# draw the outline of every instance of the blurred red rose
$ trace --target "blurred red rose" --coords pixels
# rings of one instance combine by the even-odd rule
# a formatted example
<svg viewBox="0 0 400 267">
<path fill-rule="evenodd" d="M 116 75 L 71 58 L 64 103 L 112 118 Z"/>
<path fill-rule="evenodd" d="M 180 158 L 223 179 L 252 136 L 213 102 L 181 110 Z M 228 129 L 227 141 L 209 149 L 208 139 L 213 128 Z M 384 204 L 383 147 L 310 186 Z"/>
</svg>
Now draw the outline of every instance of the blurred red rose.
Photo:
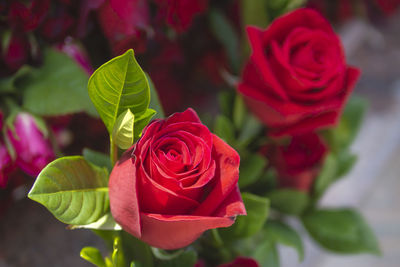
<svg viewBox="0 0 400 267">
<path fill-rule="evenodd" d="M 244 69 L 238 89 L 244 95 L 250 109 L 269 127 L 271 135 L 292 135 L 308 132 L 318 128 L 332 126 L 336 124 L 342 109 L 361 72 L 357 69 L 346 65 L 344 53 L 339 39 L 326 19 L 312 9 L 299 9 L 276 19 L 265 31 L 255 27 L 248 27 L 247 31 L 252 49 L 252 54 Z"/>
<path fill-rule="evenodd" d="M 14 165 L 11 157 L 9 154 L 7 149 L 5 145 L 0 140 L 0 188 L 5 188 L 7 184 L 8 180 L 8 174 L 14 169 Z"/>
<path fill-rule="evenodd" d="M 238 257 L 233 261 L 229 263 L 220 265 L 217 267 L 259 267 L 259 265 L 254 259 L 242 257 Z"/>
<path fill-rule="evenodd" d="M 376 0 L 376 2 L 384 13 L 387 15 L 391 15 L 392 14 L 399 8 L 400 4 L 400 0 Z"/>
<path fill-rule="evenodd" d="M 154 0 L 158 3 L 159 7 L 160 17 L 166 17 L 167 23 L 177 31 L 182 32 L 186 31 L 190 26 L 195 16 L 196 15 L 205 12 L 208 6 L 208 0 Z"/>
<path fill-rule="evenodd" d="M 272 166 L 276 168 L 278 175 L 278 181 L 280 186 L 283 187 L 292 188 L 307 192 L 311 189 L 313 182 L 319 171 L 320 164 L 322 163 L 327 150 L 326 146 L 318 135 L 314 133 L 309 133 L 292 137 L 290 143 L 287 145 L 269 145 L 267 148 L 267 156 Z"/>
<path fill-rule="evenodd" d="M 33 116 L 25 112 L 21 112 L 14 117 L 13 128 L 7 128 L 6 134 L 16 154 L 16 165 L 29 175 L 34 176 L 38 175 L 41 170 L 51 161 L 55 158 L 55 156 L 50 142 L 44 135 L 40 128 L 37 124 Z"/>
<path fill-rule="evenodd" d="M 145 242 L 153 246 L 165 249 L 177 249 L 188 245 L 198 238 L 203 232 L 209 229 L 221 227 L 227 227 L 233 224 L 236 216 L 246 214 L 237 184 L 238 180 L 239 156 L 237 152 L 215 135 L 210 132 L 207 127 L 202 124 L 197 115 L 191 108 L 182 113 L 176 113 L 164 120 L 155 120 L 146 127 L 141 138 L 131 149 L 127 151 L 115 166 L 111 174 L 109 184 L 109 191 L 111 211 L 115 219 L 126 231 Z"/>
<path fill-rule="evenodd" d="M 16 33 L 18 32 L 13 32 L 8 43 L 6 47 L 3 48 L 3 61 L 9 73 L 10 72 L 14 72 L 17 70 L 29 60 L 30 56 L 30 46 L 29 42 L 27 38 L 24 34 Z M 8 72 L 2 69 L 0 72 L 3 73 L 3 71 Z"/>
<path fill-rule="evenodd" d="M 37 28 L 44 18 L 47 13 L 49 9 L 50 4 L 50 0 L 31 0 L 29 7 L 19 1 L 13 1 L 10 5 L 8 19 L 9 24 L 13 29 L 26 32 L 31 31 Z"/>
</svg>

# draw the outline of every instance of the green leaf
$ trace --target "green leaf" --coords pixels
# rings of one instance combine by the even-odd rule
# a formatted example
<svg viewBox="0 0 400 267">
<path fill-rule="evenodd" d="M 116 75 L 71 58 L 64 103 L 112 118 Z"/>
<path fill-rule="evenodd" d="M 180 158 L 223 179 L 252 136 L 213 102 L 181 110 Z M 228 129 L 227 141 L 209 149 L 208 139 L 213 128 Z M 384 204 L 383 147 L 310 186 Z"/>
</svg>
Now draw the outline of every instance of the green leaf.
<svg viewBox="0 0 400 267">
<path fill-rule="evenodd" d="M 240 95 L 236 95 L 236 96 L 233 109 L 233 121 L 236 128 L 237 129 L 241 129 L 246 118 L 247 111 L 246 108 L 245 104 L 242 97 Z"/>
<path fill-rule="evenodd" d="M 239 145 L 243 147 L 247 147 L 249 143 L 259 135 L 262 130 L 264 126 L 258 121 L 259 120 L 252 115 L 250 113 L 246 118 L 243 126 L 240 130 L 238 141 Z"/>
<path fill-rule="evenodd" d="M 152 118 L 156 113 L 156 111 L 152 109 L 147 109 L 144 113 L 137 117 L 135 119 L 134 136 L 136 141 L 139 137 L 140 137 L 144 128 L 145 127 L 147 126 Z"/>
<path fill-rule="evenodd" d="M 271 202 L 271 206 L 282 212 L 290 214 L 297 215 L 302 214 L 307 207 L 309 203 L 309 196 L 305 193 L 300 191 L 289 189 L 281 189 L 270 192 L 267 196 Z"/>
<path fill-rule="evenodd" d="M 267 12 L 267 8 L 268 0 L 248 0 L 244 1 L 241 1 L 242 21 L 243 28 L 244 27 L 248 25 L 253 25 L 258 26 L 262 28 L 264 28 L 269 25 L 269 20 Z"/>
<path fill-rule="evenodd" d="M 209 13 L 209 19 L 210 27 L 213 33 L 216 38 L 224 47 L 231 66 L 233 71 L 236 73 L 239 71 L 240 65 L 239 37 L 234 27 L 222 12 L 217 9 L 212 9 Z"/>
<path fill-rule="evenodd" d="M 126 262 L 134 261 L 137 267 L 151 267 L 155 266 L 150 246 L 140 240 L 136 238 L 124 231 L 119 231 L 122 240 L 122 244 L 124 249 L 124 253 Z"/>
<path fill-rule="evenodd" d="M 337 156 L 337 171 L 336 176 L 339 178 L 345 175 L 350 171 L 357 161 L 357 155 L 351 154 L 349 151 L 345 150 L 340 152 Z"/>
<path fill-rule="evenodd" d="M 267 219 L 269 212 L 269 200 L 265 198 L 246 192 L 242 194 L 242 198 L 246 208 L 247 216 L 239 216 L 236 221 L 231 227 L 227 228 L 221 228 L 219 232 L 224 240 L 231 240 L 235 238 L 244 238 L 252 236 L 259 232 L 263 227 L 264 224 Z"/>
<path fill-rule="evenodd" d="M 275 241 L 275 242 L 280 243 L 284 245 L 292 247 L 297 250 L 299 257 L 299 261 L 303 261 L 304 257 L 304 249 L 302 241 L 300 235 L 293 229 L 287 225 L 282 223 L 278 221 L 268 221 L 266 225 L 266 229 L 267 235 Z"/>
<path fill-rule="evenodd" d="M 195 251 L 191 250 L 187 250 L 182 253 L 177 257 L 176 257 L 171 260 L 164 260 L 159 262 L 158 267 L 192 267 L 196 264 L 197 260 L 197 255 Z"/>
<path fill-rule="evenodd" d="M 292 10 L 296 9 L 304 5 L 306 1 L 307 0 L 289 0 L 286 6 L 286 12 L 288 12 Z"/>
<path fill-rule="evenodd" d="M 111 135 L 115 123 L 119 115 L 129 108 L 136 118 L 140 117 L 148 108 L 150 100 L 150 88 L 146 76 L 135 59 L 133 50 L 131 49 L 122 55 L 112 59 L 98 68 L 89 79 L 88 87 L 89 95 L 105 125 Z"/>
<path fill-rule="evenodd" d="M 149 107 L 155 110 L 156 112 L 154 119 L 160 118 L 164 118 L 165 116 L 163 108 L 156 89 L 149 75 L 146 72 L 146 76 L 150 87 L 150 93 L 151 95 Z"/>
<path fill-rule="evenodd" d="M 106 267 L 106 264 L 102 256 L 100 251 L 96 248 L 92 247 L 83 247 L 80 253 L 80 257 L 93 264 L 99 267 Z"/>
<path fill-rule="evenodd" d="M 231 91 L 221 91 L 218 95 L 218 100 L 219 104 L 222 114 L 226 116 L 227 118 L 231 118 L 232 117 L 233 105 L 235 97 L 235 94 Z"/>
<path fill-rule="evenodd" d="M 118 236 L 114 239 L 113 250 L 111 257 L 112 261 L 114 267 L 125 267 L 125 260 L 124 253 L 123 251 L 121 238 Z"/>
<path fill-rule="evenodd" d="M 106 167 L 109 172 L 111 172 L 112 168 L 109 156 L 103 153 L 92 150 L 88 148 L 84 148 L 83 151 L 83 156 L 87 161 L 92 163 L 100 167 Z"/>
<path fill-rule="evenodd" d="M 232 144 L 235 138 L 235 131 L 234 127 L 232 123 L 228 118 L 223 115 L 220 115 L 216 117 L 214 129 L 215 134 L 226 141 L 227 143 Z"/>
<path fill-rule="evenodd" d="M 108 184 L 108 171 L 104 168 L 100 168 L 88 162 L 82 156 L 71 156 L 58 159 L 50 163 L 41 171 L 28 195 L 29 198 L 43 205 L 59 220 L 67 224 L 75 224 L 82 225 L 89 224 L 96 221 L 107 213 L 109 209 Z"/>
<path fill-rule="evenodd" d="M 0 93 L 10 93 L 16 91 L 17 89 L 15 85 L 15 84 L 17 80 L 22 78 L 28 74 L 32 71 L 32 67 L 28 66 L 29 65 L 25 65 L 21 67 L 16 73 L 9 77 L 3 78 L 0 79 Z"/>
<path fill-rule="evenodd" d="M 133 113 L 128 109 L 127 110 L 120 114 L 115 122 L 111 137 L 114 143 L 120 148 L 125 150 L 132 146 L 132 145 L 134 141 L 134 127 L 135 117 Z"/>
<path fill-rule="evenodd" d="M 68 228 L 72 230 L 77 229 L 88 229 L 107 230 L 117 231 L 122 230 L 122 229 L 120 225 L 116 223 L 111 213 L 108 213 L 95 222 L 85 225 L 72 225 Z"/>
<path fill-rule="evenodd" d="M 337 127 L 327 131 L 326 134 L 326 138 L 329 144 L 333 151 L 340 151 L 348 148 L 355 138 L 361 126 L 364 115 L 367 107 L 367 103 L 364 99 L 357 97 L 353 96 L 348 102 L 341 117 L 339 124 Z"/>
<path fill-rule="evenodd" d="M 319 174 L 316 179 L 314 185 L 314 189 L 315 195 L 319 198 L 328 187 L 336 180 L 337 168 L 337 161 L 335 156 L 331 153 L 325 157 L 324 163 L 321 169 Z"/>
<path fill-rule="evenodd" d="M 240 169 L 239 176 L 240 174 L 239 183 L 240 188 L 244 188 L 256 182 L 260 177 L 263 173 L 265 167 L 266 167 L 267 163 L 267 159 L 264 157 L 258 154 L 253 154 L 244 158 L 242 161 L 240 165 Z"/>
<path fill-rule="evenodd" d="M 43 65 L 39 68 L 33 69 L 22 79 L 17 80 L 15 85 L 19 90 L 24 90 L 23 99 L 23 107 L 28 110 L 38 115 L 54 116 L 80 112 L 84 111 L 93 116 L 97 116 L 96 110 L 90 100 L 86 89 L 88 77 L 82 68 L 67 55 L 52 49 L 46 49 L 44 52 L 44 60 Z"/>
<path fill-rule="evenodd" d="M 269 239 L 265 239 L 262 243 L 257 246 L 251 256 L 253 258 L 258 262 L 260 266 L 267 267 L 279 267 L 280 265 L 279 256 L 277 248 L 276 243 L 272 241 Z"/>
<path fill-rule="evenodd" d="M 363 218 L 358 212 L 352 209 L 322 209 L 306 213 L 302 218 L 303 224 L 314 240 L 318 242 L 322 246 L 327 249 L 339 253 L 368 253 L 380 255 L 380 251 L 378 243 L 372 231 Z"/>
</svg>

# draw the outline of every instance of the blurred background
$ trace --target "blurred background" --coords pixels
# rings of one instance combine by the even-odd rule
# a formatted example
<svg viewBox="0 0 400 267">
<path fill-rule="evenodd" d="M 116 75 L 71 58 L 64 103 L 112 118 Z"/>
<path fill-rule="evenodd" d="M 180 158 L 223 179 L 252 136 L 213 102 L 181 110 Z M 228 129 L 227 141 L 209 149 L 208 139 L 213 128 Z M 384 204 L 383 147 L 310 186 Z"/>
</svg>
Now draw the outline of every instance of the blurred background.
<svg viewBox="0 0 400 267">
<path fill-rule="evenodd" d="M 369 108 L 360 132 L 352 148 L 359 158 L 355 166 L 349 174 L 331 187 L 322 200 L 322 206 L 353 206 L 358 208 L 370 224 L 379 239 L 383 253 L 381 258 L 368 255 L 343 255 L 331 254 L 322 250 L 307 237 L 305 243 L 306 257 L 303 263 L 299 264 L 296 252 L 290 248 L 280 247 L 281 266 L 334 267 L 373 266 L 394 267 L 399 265 L 400 257 L 400 169 L 400 11 L 387 5 L 381 10 L 367 9 L 368 15 L 362 15 L 348 8 L 347 1 L 341 1 L 340 9 L 331 9 L 329 4 L 322 4 L 329 1 L 310 1 L 309 5 L 325 13 L 335 26 L 336 30 L 341 36 L 349 64 L 357 66 L 363 71 L 354 93 L 365 98 L 369 101 Z M 66 226 L 57 220 L 42 206 L 26 198 L 31 182 L 26 183 L 27 178 L 17 175 L 9 184 L 9 190 L 1 192 L 0 221 L 0 267 L 29 266 L 92 266 L 79 258 L 80 249 L 85 246 L 93 246 L 105 249 L 103 242 L 91 232 L 83 230 L 66 230 Z M 138 59 L 149 62 L 143 68 L 149 71 L 159 93 L 168 114 L 192 106 L 204 111 L 211 106 L 216 106 L 217 99 L 212 96 L 214 88 L 220 83 L 222 78 L 218 75 L 213 77 L 213 71 L 217 66 L 226 64 L 226 59 L 220 59 L 221 53 L 205 53 L 199 56 L 191 51 L 185 51 L 185 57 L 180 56 L 174 44 L 162 41 L 163 52 L 154 61 L 149 60 L 149 54 L 159 48 L 151 43 L 147 53 L 140 54 Z M 68 154 L 81 153 L 82 143 L 89 147 L 105 151 L 107 144 L 107 134 L 100 121 L 90 119 L 90 128 L 87 115 L 79 114 L 68 124 L 68 130 L 60 137 L 68 141 L 74 132 L 82 133 L 66 146 L 64 153 Z M 221 48 L 206 42 L 208 33 L 202 30 L 204 19 L 200 17 L 193 22 L 192 29 L 180 43 L 191 42 L 194 32 L 198 31 L 205 34 L 193 41 L 192 51 L 198 48 L 213 52 L 217 51 Z M 110 55 L 124 48 L 137 45 L 133 42 L 115 45 L 108 50 L 96 45 L 89 34 L 83 42 L 93 49 L 88 53 Z M 196 75 L 186 75 L 183 69 L 195 61 L 203 70 L 196 70 Z M 201 75 L 210 75 L 214 85 L 204 84 Z M 292 225 L 306 236 L 306 232 L 299 223 L 293 220 Z M 104 62 L 104 58 L 92 59 L 92 65 L 96 67 Z M 165 69 L 162 64 L 171 60 L 174 68 Z M 92 32 L 100 29 L 99 25 L 95 25 Z M 208 69 L 210 73 L 202 73 L 204 69 Z M 180 78 L 184 83 L 177 84 Z M 392 1 L 394 6 L 399 3 Z M 175 75 L 168 76 L 173 71 Z M 187 61 L 182 63 L 184 57 Z"/>
</svg>

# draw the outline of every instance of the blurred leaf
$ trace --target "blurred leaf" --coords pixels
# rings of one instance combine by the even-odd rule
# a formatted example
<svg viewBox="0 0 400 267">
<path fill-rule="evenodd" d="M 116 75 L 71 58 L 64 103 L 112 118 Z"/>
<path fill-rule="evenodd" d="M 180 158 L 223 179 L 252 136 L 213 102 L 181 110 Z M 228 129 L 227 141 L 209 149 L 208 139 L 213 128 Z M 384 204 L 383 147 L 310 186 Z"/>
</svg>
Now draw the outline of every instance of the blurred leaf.
<svg viewBox="0 0 400 267">
<path fill-rule="evenodd" d="M 100 167 L 106 167 L 109 172 L 111 172 L 112 168 L 109 156 L 103 153 L 92 150 L 88 148 L 84 148 L 83 151 L 83 156 L 87 161 Z"/>
<path fill-rule="evenodd" d="M 28 74 L 32 71 L 32 67 L 28 66 L 29 65 L 25 65 L 18 69 L 18 71 L 16 73 L 9 77 L 4 77 L 0 79 L 0 94 L 3 93 L 9 93 L 13 92 L 17 89 L 15 85 L 15 82 L 19 79 L 23 78 L 24 76 Z"/>
<path fill-rule="evenodd" d="M 252 115 L 248 114 L 245 119 L 244 124 L 240 131 L 238 139 L 239 146 L 241 146 L 245 147 L 259 135 L 262 130 L 264 126 Z"/>
<path fill-rule="evenodd" d="M 297 190 L 287 189 L 281 189 L 270 192 L 267 195 L 271 202 L 271 206 L 282 212 L 290 214 L 297 215 L 302 214 L 308 206 L 309 202 L 309 196 L 305 193 Z"/>
<path fill-rule="evenodd" d="M 120 148 L 125 150 L 129 148 L 133 145 L 134 139 L 134 129 L 135 117 L 133 113 L 128 109 L 126 110 L 120 114 L 115 122 L 112 133 L 112 138 L 114 143 Z"/>
<path fill-rule="evenodd" d="M 224 240 L 231 240 L 235 238 L 244 238 L 252 236 L 256 234 L 263 228 L 264 224 L 267 219 L 269 212 L 269 205 L 270 203 L 268 199 L 246 192 L 242 194 L 242 198 L 246 208 L 247 216 L 240 216 L 236 218 L 236 222 L 229 228 L 221 228 L 219 232 Z"/>
<path fill-rule="evenodd" d="M 231 118 L 232 116 L 233 105 L 235 97 L 235 93 L 234 95 L 233 91 L 230 90 L 228 91 L 221 91 L 218 95 L 219 104 L 222 114 L 228 118 Z"/>
<path fill-rule="evenodd" d="M 235 131 L 234 127 L 232 123 L 228 118 L 223 115 L 220 115 L 216 117 L 214 129 L 215 134 L 226 141 L 227 143 L 232 144 L 232 143 L 235 139 Z"/>
<path fill-rule="evenodd" d="M 303 261 L 304 257 L 304 249 L 302 241 L 300 235 L 293 229 L 287 225 L 282 223 L 278 221 L 268 221 L 266 225 L 266 229 L 267 235 L 269 235 L 275 242 L 280 243 L 284 245 L 292 247 L 297 250 L 299 257 L 299 261 Z"/>
<path fill-rule="evenodd" d="M 59 220 L 67 224 L 75 224 L 82 225 L 89 224 L 96 221 L 107 213 L 109 209 L 108 184 L 108 174 L 106 169 L 98 167 L 88 162 L 82 156 L 70 156 L 57 159 L 49 164 L 41 171 L 28 195 L 29 198 L 43 205 Z"/>
<path fill-rule="evenodd" d="M 93 264 L 99 267 L 106 267 L 106 264 L 102 256 L 100 251 L 96 248 L 92 247 L 83 247 L 80 253 L 80 257 Z"/>
<path fill-rule="evenodd" d="M 337 156 L 337 164 L 338 166 L 336 176 L 339 178 L 345 175 L 350 171 L 357 161 L 357 156 L 348 152 L 349 151 L 345 150 L 340 152 Z"/>
<path fill-rule="evenodd" d="M 97 116 L 96 110 L 90 100 L 87 91 L 87 87 L 88 77 L 84 70 L 66 54 L 57 51 L 53 49 L 46 49 L 44 52 L 44 61 L 41 67 L 33 69 L 22 79 L 16 80 L 16 88 L 24 90 L 23 99 L 23 107 L 32 112 L 38 115 L 55 116 L 84 111 L 93 116 Z"/>
<path fill-rule="evenodd" d="M 153 261 L 153 256 L 150 246 L 140 240 L 136 238 L 124 231 L 120 231 L 120 234 L 122 242 L 122 246 L 124 249 L 124 253 L 126 262 L 134 261 L 136 266 L 137 267 L 152 267 L 156 265 Z"/>
<path fill-rule="evenodd" d="M 171 260 L 176 258 L 180 256 L 184 251 L 183 249 L 177 250 L 171 253 L 168 252 L 162 249 L 157 248 L 153 247 L 151 247 L 153 254 L 157 259 L 162 260 Z"/>
<path fill-rule="evenodd" d="M 115 222 L 115 221 L 111 213 L 108 213 L 95 222 L 85 225 L 72 225 L 68 228 L 71 229 L 88 229 L 107 230 L 111 230 L 115 231 L 122 230 L 121 226 Z"/>
<path fill-rule="evenodd" d="M 239 176 L 240 174 L 239 183 L 240 188 L 245 188 L 245 187 L 250 185 L 257 181 L 263 173 L 264 169 L 265 168 L 267 163 L 267 159 L 264 157 L 258 154 L 253 154 L 246 157 L 244 157 L 240 165 L 240 169 Z"/>
<path fill-rule="evenodd" d="M 246 108 L 245 104 L 242 97 L 241 96 L 237 94 L 235 98 L 233 110 L 233 121 L 236 128 L 237 129 L 241 129 L 246 118 L 247 111 Z"/>
<path fill-rule="evenodd" d="M 156 89 L 150 77 L 147 73 L 145 73 L 149 84 L 151 97 L 150 100 L 149 106 L 150 108 L 155 110 L 156 112 L 154 119 L 160 118 L 164 118 L 165 116 L 163 108 Z"/>
<path fill-rule="evenodd" d="M 277 248 L 276 243 L 272 241 L 269 239 L 265 239 L 262 243 L 257 246 L 251 256 L 253 258 L 258 262 L 260 266 L 265 267 L 279 267 L 280 265 L 279 256 Z"/>
<path fill-rule="evenodd" d="M 352 209 L 320 209 L 307 213 L 302 217 L 302 221 L 305 227 L 312 237 L 316 241 L 322 246 L 327 249 L 339 253 L 369 253 L 378 255 L 381 254 L 378 243 L 372 231 L 363 218 L 358 212 Z"/>
<path fill-rule="evenodd" d="M 353 141 L 357 134 L 361 126 L 362 122 L 367 106 L 367 102 L 363 99 L 359 97 L 353 96 L 348 102 L 341 117 L 340 121 L 337 127 L 326 131 L 325 135 L 330 147 L 334 152 L 343 150 L 349 147 L 349 146 Z"/>
<path fill-rule="evenodd" d="M 217 9 L 212 9 L 209 13 L 209 19 L 210 27 L 215 37 L 224 47 L 234 73 L 238 73 L 240 66 L 240 60 L 239 39 L 238 35 L 230 21 L 226 18 L 224 14 Z"/>
<path fill-rule="evenodd" d="M 150 121 L 156 113 L 156 111 L 155 110 L 148 108 L 144 113 L 137 117 L 135 117 L 134 134 L 134 136 L 135 140 L 139 139 L 141 135 L 144 128 L 148 125 Z"/>
<path fill-rule="evenodd" d="M 264 28 L 269 25 L 269 20 L 267 12 L 267 5 L 269 0 L 248 0 L 244 1 L 241 1 L 241 6 L 240 10 L 242 11 L 242 23 L 243 27 L 247 26 L 248 25 L 253 25 L 258 26 L 262 28 Z"/>
<path fill-rule="evenodd" d="M 298 8 L 302 6 L 306 3 L 306 0 L 291 0 L 287 1 L 286 9 L 285 12 L 289 12 L 290 11 Z"/>
<path fill-rule="evenodd" d="M 97 69 L 89 79 L 88 87 L 89 95 L 105 125 L 109 133 L 111 134 L 115 123 L 119 115 L 128 109 L 138 118 L 147 110 L 150 100 L 150 90 L 148 81 L 143 71 L 135 59 L 133 50 L 131 49 L 122 55 L 112 59 Z"/>
<path fill-rule="evenodd" d="M 178 256 L 170 260 L 166 260 L 160 261 L 157 267 L 192 267 L 196 264 L 197 260 L 197 255 L 195 251 L 191 250 L 186 250 Z"/>
<path fill-rule="evenodd" d="M 323 193 L 336 179 L 337 167 L 337 161 L 335 156 L 331 153 L 326 156 L 322 167 L 319 174 L 316 179 L 314 183 L 314 191 L 317 197 L 319 198 Z"/>
</svg>

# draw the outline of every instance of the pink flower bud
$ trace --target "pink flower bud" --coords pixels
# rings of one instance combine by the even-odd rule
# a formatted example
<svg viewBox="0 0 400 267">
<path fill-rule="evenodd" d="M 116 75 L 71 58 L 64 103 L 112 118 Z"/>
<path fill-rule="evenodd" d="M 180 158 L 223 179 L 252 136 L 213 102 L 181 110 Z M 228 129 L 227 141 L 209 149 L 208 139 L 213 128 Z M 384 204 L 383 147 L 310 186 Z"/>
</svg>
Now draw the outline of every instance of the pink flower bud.
<svg viewBox="0 0 400 267">
<path fill-rule="evenodd" d="M 13 125 L 14 129 L 7 128 L 7 135 L 16 153 L 16 165 L 28 174 L 34 176 L 38 175 L 41 170 L 51 161 L 55 158 L 55 156 L 50 142 L 39 128 L 33 116 L 25 112 L 21 112 L 15 117 Z"/>
</svg>

